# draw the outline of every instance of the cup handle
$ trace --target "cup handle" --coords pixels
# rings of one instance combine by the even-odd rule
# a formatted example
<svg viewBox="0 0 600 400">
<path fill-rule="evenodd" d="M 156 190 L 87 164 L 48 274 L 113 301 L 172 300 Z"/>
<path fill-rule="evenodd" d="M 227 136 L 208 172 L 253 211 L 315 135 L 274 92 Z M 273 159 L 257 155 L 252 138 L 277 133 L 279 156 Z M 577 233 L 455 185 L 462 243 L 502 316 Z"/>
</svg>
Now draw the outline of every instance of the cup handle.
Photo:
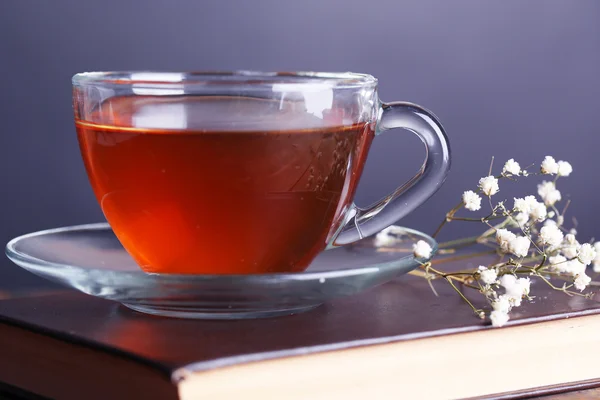
<svg viewBox="0 0 600 400">
<path fill-rule="evenodd" d="M 429 111 L 417 105 L 406 102 L 393 102 L 391 103 L 382 103 L 376 128 L 376 135 L 395 128 L 403 128 L 416 134 L 424 142 L 426 149 L 426 155 L 424 163 L 418 173 L 412 178 L 393 192 L 368 208 L 363 209 L 353 204 L 346 215 L 346 222 L 329 246 L 341 246 L 374 234 L 391 225 L 412 211 L 424 202 L 437 191 L 444 181 L 450 168 L 450 150 L 447 137 L 442 126 L 436 117 Z"/>
</svg>

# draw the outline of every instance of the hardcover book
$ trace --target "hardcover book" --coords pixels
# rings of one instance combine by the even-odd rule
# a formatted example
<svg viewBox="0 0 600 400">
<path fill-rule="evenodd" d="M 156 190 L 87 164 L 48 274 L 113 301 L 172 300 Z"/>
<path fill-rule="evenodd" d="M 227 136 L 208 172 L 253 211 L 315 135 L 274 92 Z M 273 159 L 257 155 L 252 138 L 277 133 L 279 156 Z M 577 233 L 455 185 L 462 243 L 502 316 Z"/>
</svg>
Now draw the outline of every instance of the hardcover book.
<svg viewBox="0 0 600 400">
<path fill-rule="evenodd" d="M 5 393 L 63 399 L 149 398 L 172 399 L 228 399 L 242 396 L 252 399 L 278 398 L 295 399 L 370 398 L 458 398 L 487 397 L 516 398 L 527 394 L 554 392 L 576 387 L 595 386 L 600 375 L 598 336 L 600 329 L 600 306 L 595 300 L 568 296 L 535 282 L 538 297 L 515 310 L 506 328 L 491 328 L 488 322 L 477 318 L 445 282 L 434 282 L 438 297 L 430 290 L 426 281 L 414 276 L 405 276 L 362 294 L 333 301 L 311 311 L 287 317 L 233 321 L 172 319 L 139 314 L 115 303 L 66 290 L 48 294 L 42 293 L 0 300 L 0 378 Z"/>
</svg>

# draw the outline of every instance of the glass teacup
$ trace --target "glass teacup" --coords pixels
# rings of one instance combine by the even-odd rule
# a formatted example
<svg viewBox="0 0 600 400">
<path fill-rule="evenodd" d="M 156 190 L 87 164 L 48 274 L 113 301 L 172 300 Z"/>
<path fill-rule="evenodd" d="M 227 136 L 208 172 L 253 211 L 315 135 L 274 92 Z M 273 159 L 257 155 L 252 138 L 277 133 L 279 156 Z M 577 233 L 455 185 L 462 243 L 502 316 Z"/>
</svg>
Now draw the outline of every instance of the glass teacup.
<svg viewBox="0 0 600 400">
<path fill-rule="evenodd" d="M 213 73 L 115 72 L 80 73 L 73 77 L 75 119 L 81 151 L 92 187 L 104 214 L 123 246 L 145 272 L 203 274 L 247 274 L 303 271 L 323 249 L 349 243 L 373 234 L 397 221 L 431 196 L 444 180 L 450 165 L 448 143 L 442 127 L 430 112 L 412 103 L 380 103 L 377 93 L 377 80 L 370 75 L 349 73 L 270 73 L 248 72 Z M 392 128 L 405 128 L 417 134 L 427 146 L 427 156 L 422 168 L 415 177 L 379 202 L 366 209 L 359 208 L 352 201 L 374 136 Z"/>
</svg>

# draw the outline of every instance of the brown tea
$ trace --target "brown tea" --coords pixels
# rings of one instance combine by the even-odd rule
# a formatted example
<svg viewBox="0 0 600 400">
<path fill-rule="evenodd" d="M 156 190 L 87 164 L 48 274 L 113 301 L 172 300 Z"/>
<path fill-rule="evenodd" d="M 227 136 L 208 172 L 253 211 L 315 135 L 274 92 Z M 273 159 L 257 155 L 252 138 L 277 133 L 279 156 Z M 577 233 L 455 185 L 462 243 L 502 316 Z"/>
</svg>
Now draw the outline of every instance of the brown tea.
<svg viewBox="0 0 600 400">
<path fill-rule="evenodd" d="M 151 97 L 134 96 L 115 98 L 103 103 L 90 122 L 76 121 L 78 137 L 85 165 L 98 202 L 121 243 L 146 272 L 210 274 L 241 274 L 298 271 L 305 269 L 316 255 L 323 250 L 353 197 L 373 135 L 372 126 L 364 123 L 344 127 L 335 110 L 317 120 L 334 126 L 318 127 L 316 119 L 291 105 L 267 126 L 260 123 L 260 116 L 272 109 L 272 102 L 252 99 L 178 96 L 169 102 L 154 103 Z M 234 116 L 225 124 L 211 126 L 209 114 L 232 112 L 245 105 L 257 111 L 237 121 Z M 310 129 L 301 129 L 294 126 L 307 126 L 307 118 L 313 121 Z"/>
</svg>

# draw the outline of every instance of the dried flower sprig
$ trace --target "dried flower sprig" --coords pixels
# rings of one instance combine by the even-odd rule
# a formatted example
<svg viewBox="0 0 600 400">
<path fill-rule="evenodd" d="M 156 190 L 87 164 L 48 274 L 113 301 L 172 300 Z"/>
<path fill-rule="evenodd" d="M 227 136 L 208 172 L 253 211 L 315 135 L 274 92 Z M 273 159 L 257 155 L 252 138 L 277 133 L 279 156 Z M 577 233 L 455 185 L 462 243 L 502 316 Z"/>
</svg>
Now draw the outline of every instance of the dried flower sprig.
<svg viewBox="0 0 600 400">
<path fill-rule="evenodd" d="M 463 193 L 460 203 L 449 211 L 433 235 L 435 238 L 446 224 L 456 221 L 483 223 L 485 231 L 478 236 L 458 239 L 439 244 L 440 252 L 449 253 L 466 246 L 479 244 L 488 247 L 490 251 L 464 254 L 452 258 L 456 260 L 477 257 L 483 254 L 495 254 L 499 257 L 491 264 L 457 272 L 447 272 L 434 268 L 431 262 L 422 263 L 420 276 L 426 278 L 434 291 L 432 280 L 444 279 L 473 310 L 481 318 L 485 318 L 486 312 L 475 307 L 458 286 L 475 289 L 484 296 L 490 307 L 488 316 L 493 326 L 502 327 L 509 319 L 511 309 L 521 306 L 523 299 L 530 300 L 531 279 L 539 279 L 553 289 L 571 296 L 591 297 L 593 293 L 582 293 L 592 282 L 585 269 L 592 264 L 594 272 L 600 272 L 600 242 L 580 244 L 576 237 L 576 229 L 567 230 L 564 225 L 568 201 L 560 212 L 557 206 L 562 200 L 562 195 L 557 186 L 558 179 L 569 176 L 574 170 L 568 161 L 556 161 L 552 156 L 546 156 L 540 165 L 539 173 L 530 173 L 513 159 L 506 161 L 499 175 L 492 175 L 493 159 L 489 174 L 479 180 L 476 190 L 468 190 Z M 492 198 L 500 192 L 500 181 L 531 177 L 537 175 L 552 176 L 553 180 L 543 181 L 536 186 L 540 201 L 534 194 L 514 199 L 512 207 L 508 207 L 506 200 L 493 203 Z M 398 241 L 399 226 L 391 226 L 378 234 L 374 240 L 375 245 L 384 249 L 391 246 Z M 425 241 L 419 241 L 412 247 L 416 259 L 430 259 L 432 249 Z M 472 213 L 482 209 L 482 197 L 487 197 L 490 209 L 489 213 L 482 217 L 460 217 L 456 215 L 462 208 Z M 556 280 L 562 281 L 562 285 L 555 285 Z"/>
</svg>

